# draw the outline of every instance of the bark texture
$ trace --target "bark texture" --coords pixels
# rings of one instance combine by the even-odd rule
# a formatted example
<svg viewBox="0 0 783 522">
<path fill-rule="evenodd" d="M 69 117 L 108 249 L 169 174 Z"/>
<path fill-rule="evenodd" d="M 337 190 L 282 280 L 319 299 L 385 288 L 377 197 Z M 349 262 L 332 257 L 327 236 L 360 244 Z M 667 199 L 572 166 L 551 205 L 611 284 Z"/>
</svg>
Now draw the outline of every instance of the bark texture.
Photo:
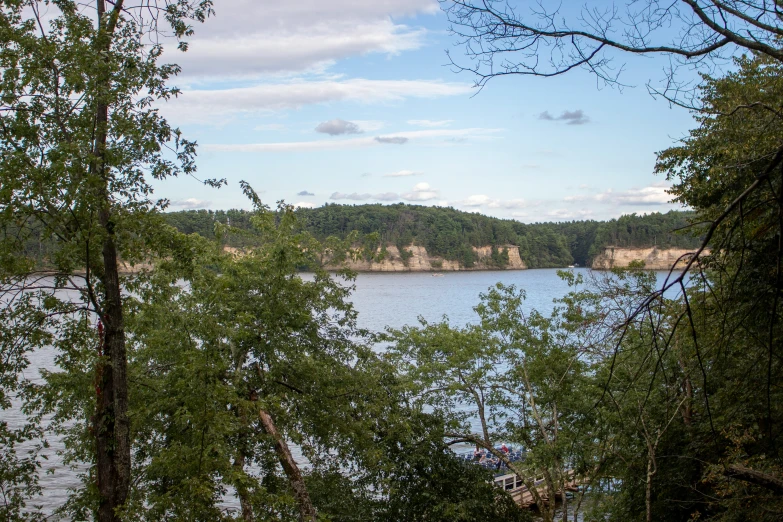
<svg viewBox="0 0 783 522">
<path fill-rule="evenodd" d="M 128 412 L 127 360 L 117 248 L 111 210 L 112 206 L 109 168 L 107 167 L 106 150 L 108 138 L 109 114 L 108 92 L 111 86 L 108 75 L 100 81 L 104 90 L 96 96 L 95 136 L 92 153 L 91 174 L 97 178 L 99 188 L 98 199 L 98 218 L 104 234 L 102 249 L 103 266 L 101 276 L 104 294 L 100 314 L 104 329 L 102 341 L 104 356 L 100 371 L 100 389 L 95 420 L 96 454 L 96 480 L 100 497 L 97 518 L 101 522 L 115 522 L 121 520 L 118 511 L 127 499 L 129 491 L 131 462 L 130 453 L 130 430 Z M 97 53 L 107 56 L 111 46 L 114 31 L 124 0 L 115 1 L 111 12 L 107 14 L 105 0 L 96 0 L 99 23 L 95 46 Z"/>
<path fill-rule="evenodd" d="M 270 414 L 262 409 L 258 413 L 265 432 L 271 436 L 275 442 L 275 448 L 279 461 L 282 466 L 296 497 L 299 507 L 300 514 L 299 519 L 302 522 L 316 522 L 316 513 L 309 496 L 307 489 L 300 471 L 297 464 L 293 458 L 287 444 L 277 429 Z"/>
<path fill-rule="evenodd" d="M 754 470 L 739 464 L 729 465 L 724 474 L 729 477 L 760 486 L 773 492 L 778 495 L 783 495 L 783 480 L 778 477 L 762 472 Z"/>
</svg>

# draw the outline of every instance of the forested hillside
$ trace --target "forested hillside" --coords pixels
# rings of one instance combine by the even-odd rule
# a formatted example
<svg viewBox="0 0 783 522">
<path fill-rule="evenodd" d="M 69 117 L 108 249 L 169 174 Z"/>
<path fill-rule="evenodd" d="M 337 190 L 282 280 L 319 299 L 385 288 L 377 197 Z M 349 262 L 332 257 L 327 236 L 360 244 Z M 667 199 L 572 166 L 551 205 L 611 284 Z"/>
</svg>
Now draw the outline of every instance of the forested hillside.
<svg viewBox="0 0 783 522">
<path fill-rule="evenodd" d="M 689 212 L 652 213 L 644 216 L 628 215 L 607 222 L 583 221 L 526 224 L 514 220 L 500 219 L 450 208 L 401 204 L 343 205 L 332 204 L 313 209 L 298 209 L 297 214 L 309 233 L 322 240 L 329 236 L 344 238 L 353 231 L 357 231 L 361 242 L 370 246 L 374 244 L 395 244 L 401 249 L 413 243 L 424 246 L 430 254 L 469 265 L 474 261 L 471 247 L 511 245 L 519 246 L 520 256 L 530 268 L 561 267 L 576 264 L 584 266 L 606 246 L 632 247 L 691 248 L 698 246 L 699 239 L 690 229 L 680 230 L 688 225 Z M 214 222 L 228 223 L 242 229 L 249 227 L 249 213 L 239 210 L 219 211 L 193 210 L 166 214 L 168 222 L 184 233 L 197 233 L 205 237 L 213 237 Z M 234 237 L 229 240 L 238 246 L 243 244 L 244 238 Z"/>
</svg>

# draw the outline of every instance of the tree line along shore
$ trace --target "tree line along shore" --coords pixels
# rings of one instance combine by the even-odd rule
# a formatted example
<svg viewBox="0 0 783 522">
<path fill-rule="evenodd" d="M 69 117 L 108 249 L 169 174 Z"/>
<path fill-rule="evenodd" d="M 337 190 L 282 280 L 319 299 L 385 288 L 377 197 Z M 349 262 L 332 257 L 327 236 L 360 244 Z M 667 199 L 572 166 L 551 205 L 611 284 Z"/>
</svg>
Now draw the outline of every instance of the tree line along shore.
<svg viewBox="0 0 783 522">
<path fill-rule="evenodd" d="M 337 263 L 325 257 L 322 264 L 333 269 L 345 266 L 357 271 L 495 270 L 500 269 L 587 267 L 602 269 L 628 265 L 630 260 L 643 260 L 650 269 L 668 269 L 682 253 L 698 248 L 702 238 L 698 226 L 691 223 L 694 213 L 686 211 L 626 215 L 607 221 L 589 220 L 530 224 L 442 207 L 401 204 L 342 205 L 330 204 L 312 209 L 296 208 L 297 229 L 322 242 L 331 238 L 351 245 L 352 255 Z M 167 211 L 161 215 L 164 223 L 185 234 L 195 234 L 209 240 L 219 240 L 230 251 L 258 246 L 258 237 L 251 233 L 254 212 L 240 209 L 206 210 Z M 64 243 L 56 236 L 47 235 L 45 226 L 32 220 L 21 248 L 26 258 L 34 260 L 37 267 L 45 270 L 55 265 Z M 149 260 L 134 260 L 133 267 L 123 261 L 123 272 L 150 265 Z M 13 235 L 16 227 L 11 223 L 5 227 L 5 235 Z M 216 238 L 216 225 L 220 225 L 220 238 Z"/>
<path fill-rule="evenodd" d="M 591 220 L 526 224 L 515 220 L 503 219 L 441 207 L 430 207 L 400 203 L 392 205 L 350 205 L 328 204 L 314 209 L 300 208 L 295 211 L 304 230 L 321 241 L 331 236 L 342 240 L 351 239 L 363 263 L 381 263 L 392 255 L 408 267 L 408 260 L 417 253 L 411 246 L 422 247 L 434 262 L 438 257 L 448 265 L 457 265 L 462 269 L 510 267 L 508 246 L 517 247 L 522 262 L 526 268 L 560 268 L 573 265 L 588 266 L 609 247 L 633 249 L 694 249 L 700 245 L 699 229 L 690 225 L 691 212 L 679 211 L 641 215 L 631 214 L 607 221 Z M 235 210 L 191 210 L 165 213 L 166 222 L 185 233 L 193 233 L 214 240 L 216 221 L 242 231 L 249 229 L 252 212 Z M 228 233 L 224 239 L 228 247 L 238 248 L 253 246 L 250 237 L 240 233 Z"/>
</svg>

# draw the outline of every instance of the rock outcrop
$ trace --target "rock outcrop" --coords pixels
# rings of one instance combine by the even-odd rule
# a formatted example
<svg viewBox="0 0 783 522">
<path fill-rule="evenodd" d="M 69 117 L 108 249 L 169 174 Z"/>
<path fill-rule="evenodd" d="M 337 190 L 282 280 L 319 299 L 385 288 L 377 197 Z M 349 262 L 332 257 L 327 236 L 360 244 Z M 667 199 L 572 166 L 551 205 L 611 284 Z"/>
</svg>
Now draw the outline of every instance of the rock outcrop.
<svg viewBox="0 0 783 522">
<path fill-rule="evenodd" d="M 608 247 L 593 259 L 591 268 L 598 270 L 608 270 L 614 268 L 624 268 L 634 261 L 643 261 L 646 269 L 663 270 L 669 270 L 676 264 L 676 268 L 683 268 L 689 259 L 688 255 L 692 250 L 675 248 L 659 249 L 655 247 L 649 248 L 632 248 Z"/>
<path fill-rule="evenodd" d="M 472 247 L 478 260 L 471 268 L 464 267 L 459 262 L 429 255 L 423 246 L 412 245 L 405 248 L 411 255 L 405 263 L 399 250 L 395 245 L 386 245 L 386 253 L 380 261 L 369 261 L 360 257 L 350 260 L 345 264 L 348 268 L 360 272 L 407 272 L 495 270 L 499 269 L 490 262 L 492 250 L 492 246 Z M 508 253 L 509 262 L 503 269 L 513 270 L 526 269 L 527 267 L 521 258 L 517 246 L 507 245 L 498 249 L 505 249 Z M 327 265 L 327 269 L 336 269 L 340 266 Z M 376 258 L 380 257 L 381 249 L 376 250 Z"/>
</svg>

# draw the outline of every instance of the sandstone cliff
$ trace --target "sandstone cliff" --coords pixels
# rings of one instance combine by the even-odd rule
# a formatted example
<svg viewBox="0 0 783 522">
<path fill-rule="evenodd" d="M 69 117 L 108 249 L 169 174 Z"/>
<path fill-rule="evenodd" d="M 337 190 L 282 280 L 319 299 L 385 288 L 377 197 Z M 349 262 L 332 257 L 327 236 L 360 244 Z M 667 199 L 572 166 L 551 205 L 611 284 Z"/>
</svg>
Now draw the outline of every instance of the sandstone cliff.
<svg viewBox="0 0 783 522">
<path fill-rule="evenodd" d="M 591 269 L 606 270 L 617 267 L 622 268 L 626 267 L 633 261 L 642 260 L 645 264 L 645 268 L 657 270 L 669 270 L 677 263 L 676 268 L 683 268 L 688 260 L 687 254 L 693 250 L 673 248 L 666 249 L 650 248 L 632 248 L 608 247 L 593 259 Z"/>
<path fill-rule="evenodd" d="M 346 267 L 359 272 L 414 272 L 437 271 L 462 271 L 493 270 L 498 269 L 487 262 L 491 257 L 492 246 L 478 247 L 472 247 L 478 260 L 473 267 L 468 268 L 461 266 L 459 262 L 444 259 L 438 256 L 430 256 L 424 247 L 413 245 L 406 248 L 411 254 L 406 264 L 402 259 L 399 249 L 393 245 L 386 245 L 386 256 L 379 261 L 368 261 L 362 258 L 348 261 Z M 527 267 L 520 257 L 518 247 L 509 245 L 498 248 L 508 251 L 509 262 L 505 269 L 513 270 L 526 269 Z M 327 265 L 327 269 L 335 269 L 340 267 Z M 375 254 L 380 254 L 380 247 Z"/>
</svg>

